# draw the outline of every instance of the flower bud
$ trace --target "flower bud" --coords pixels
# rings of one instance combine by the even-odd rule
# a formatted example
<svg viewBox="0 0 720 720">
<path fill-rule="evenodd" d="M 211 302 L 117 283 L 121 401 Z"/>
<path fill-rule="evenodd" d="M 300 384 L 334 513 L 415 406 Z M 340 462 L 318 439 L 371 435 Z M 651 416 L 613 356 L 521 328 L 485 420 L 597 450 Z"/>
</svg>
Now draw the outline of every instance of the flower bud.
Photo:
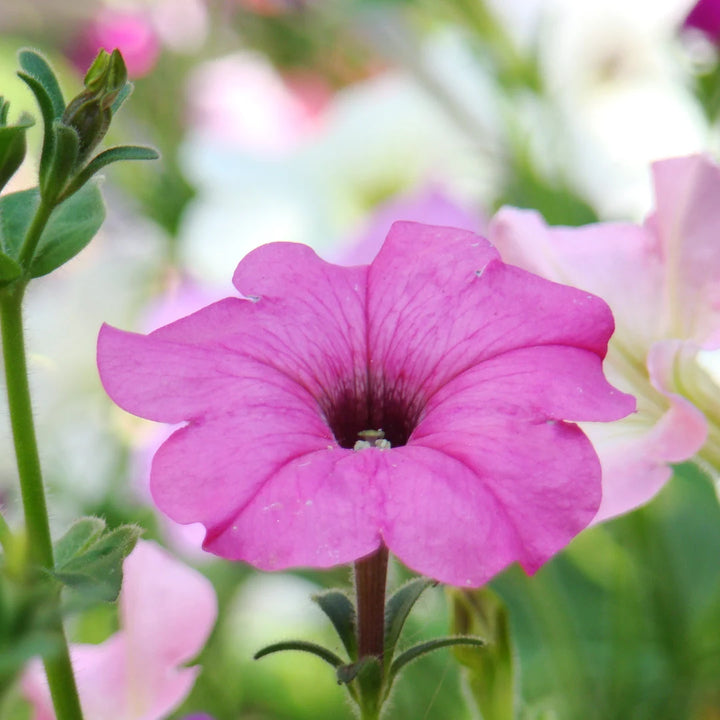
<svg viewBox="0 0 720 720">
<path fill-rule="evenodd" d="M 101 50 L 89 69 L 84 79 L 85 90 L 73 99 L 68 105 L 61 121 L 71 127 L 78 133 L 80 140 L 78 161 L 82 162 L 107 133 L 112 117 L 112 105 L 127 83 L 127 70 L 120 52 L 116 49 L 111 54 Z"/>
</svg>

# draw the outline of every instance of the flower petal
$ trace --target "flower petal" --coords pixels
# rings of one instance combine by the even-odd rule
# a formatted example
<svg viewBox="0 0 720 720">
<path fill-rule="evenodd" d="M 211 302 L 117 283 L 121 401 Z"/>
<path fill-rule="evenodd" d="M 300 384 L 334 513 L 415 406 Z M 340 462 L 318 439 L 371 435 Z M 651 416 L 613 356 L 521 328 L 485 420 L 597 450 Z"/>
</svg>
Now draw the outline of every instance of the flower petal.
<svg viewBox="0 0 720 720">
<path fill-rule="evenodd" d="M 368 279 L 368 346 L 370 350 L 371 384 L 384 387 L 384 393 L 401 392 L 405 386 L 421 388 L 429 395 L 449 379 L 481 361 L 519 347 L 556 344 L 582 347 L 603 357 L 614 326 L 609 309 L 603 301 L 587 293 L 553 283 L 499 261 L 497 253 L 485 239 L 465 231 L 406 223 L 395 223 L 383 248 L 371 266 Z"/>
<path fill-rule="evenodd" d="M 720 250 L 720 245 L 717 241 L 717 229 L 720 225 L 720 204 L 716 201 L 720 193 L 720 168 L 706 154 L 664 160 L 653 165 L 653 175 L 656 198 L 656 211 L 647 224 L 659 237 L 666 267 L 668 302 L 671 319 L 669 336 L 695 340 L 712 348 L 720 344 Z"/>
<path fill-rule="evenodd" d="M 217 604 L 211 583 L 198 572 L 180 563 L 167 552 L 152 542 L 140 541 L 123 563 L 123 584 L 119 599 L 121 630 L 99 645 L 71 645 L 71 657 L 85 720 L 160 720 L 168 715 L 190 691 L 199 670 L 177 666 L 195 657 L 205 643 L 216 618 Z M 35 710 L 34 720 L 54 720 L 55 716 L 44 671 L 39 661 L 32 661 L 23 677 L 22 688 Z"/>
<path fill-rule="evenodd" d="M 206 549 L 229 559 L 239 559 L 265 570 L 275 570 L 295 566 L 328 567 L 352 561 L 370 553 L 380 545 L 381 539 L 378 530 L 378 499 L 373 480 L 378 452 L 357 452 L 332 446 L 327 449 L 298 457 L 279 467 L 227 524 L 209 532 L 205 545 Z"/>
<path fill-rule="evenodd" d="M 478 587 L 515 560 L 531 573 L 568 542 L 590 522 L 600 502 L 600 465 L 589 441 L 576 426 L 553 421 L 533 424 L 498 415 L 487 417 L 461 432 L 454 428 L 425 435 L 419 442 L 391 451 L 392 468 L 384 485 L 386 522 L 384 530 L 385 543 L 407 566 L 449 584 Z"/>
<path fill-rule="evenodd" d="M 663 259 L 656 236 L 644 228 L 632 224 L 604 223 L 575 228 L 548 227 L 540 214 L 535 211 L 502 208 L 492 220 L 489 231 L 489 239 L 499 250 L 503 260 L 557 282 L 565 283 L 600 296 L 608 303 L 614 314 L 617 327 L 614 341 L 623 343 L 641 356 L 648 344 L 663 332 L 665 319 L 663 290 L 664 276 Z"/>
</svg>

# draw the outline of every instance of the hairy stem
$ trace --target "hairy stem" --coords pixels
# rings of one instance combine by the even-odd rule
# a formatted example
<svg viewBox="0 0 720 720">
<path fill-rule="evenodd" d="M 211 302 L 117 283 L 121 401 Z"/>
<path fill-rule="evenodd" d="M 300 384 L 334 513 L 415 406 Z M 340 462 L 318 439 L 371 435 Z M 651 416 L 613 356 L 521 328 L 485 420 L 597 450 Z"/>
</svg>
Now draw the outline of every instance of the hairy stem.
<svg viewBox="0 0 720 720">
<path fill-rule="evenodd" d="M 46 502 L 33 417 L 27 369 L 22 313 L 22 303 L 25 287 L 25 283 L 16 283 L 0 292 L 0 324 L 8 403 L 31 560 L 34 564 L 49 570 L 54 566 L 53 553 Z M 69 651 L 60 613 L 58 596 L 51 630 L 59 641 L 60 650 L 44 662 L 54 706 L 58 720 L 82 720 L 82 714 L 69 655 Z M 37 227 L 34 220 L 31 229 L 35 227 L 38 239 L 44 225 Z"/>
<path fill-rule="evenodd" d="M 358 647 L 358 659 L 368 656 L 374 656 L 382 661 L 384 650 L 384 631 L 385 595 L 388 559 L 388 549 L 383 545 L 373 554 L 355 562 L 355 579 L 357 599 Z"/>
</svg>

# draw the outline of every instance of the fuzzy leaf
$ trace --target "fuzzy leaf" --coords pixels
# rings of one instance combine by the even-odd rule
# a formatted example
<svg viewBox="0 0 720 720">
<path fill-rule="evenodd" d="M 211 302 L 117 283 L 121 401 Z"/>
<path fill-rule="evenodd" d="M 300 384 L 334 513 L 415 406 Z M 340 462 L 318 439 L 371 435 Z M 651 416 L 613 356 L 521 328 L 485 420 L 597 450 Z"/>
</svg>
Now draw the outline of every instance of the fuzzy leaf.
<svg viewBox="0 0 720 720">
<path fill-rule="evenodd" d="M 106 525 L 102 519 L 94 517 L 83 517 L 74 522 L 65 534 L 54 545 L 55 569 L 63 568 L 73 557 L 80 555 L 82 550 L 95 540 L 104 532 Z"/>
<path fill-rule="evenodd" d="M 389 688 L 397 674 L 404 666 L 411 662 L 428 653 L 444 647 L 462 645 L 468 645 L 478 647 L 485 647 L 485 641 L 481 638 L 469 636 L 447 636 L 449 637 L 436 638 L 416 645 L 406 650 L 393 661 L 390 670 L 388 684 Z"/>
<path fill-rule="evenodd" d="M 57 207 L 53 212 L 40 240 L 28 274 L 33 278 L 47 274 L 76 255 L 88 244 L 103 222 L 105 213 L 102 197 L 96 183 L 89 183 L 80 191 Z M 39 203 L 39 192 L 36 188 L 0 196 L 0 251 L 17 262 L 24 237 Z"/>
<path fill-rule="evenodd" d="M 417 578 L 402 585 L 386 602 L 385 613 L 385 652 L 392 658 L 403 627 L 411 610 L 423 592 L 436 582 L 426 578 Z"/>
<path fill-rule="evenodd" d="M 78 591 L 83 598 L 82 604 L 92 604 L 102 601 L 114 601 L 118 596 L 122 581 L 122 564 L 126 556 L 131 552 L 139 537 L 141 530 L 134 526 L 121 526 L 107 533 L 94 534 L 97 527 L 89 517 L 79 528 L 74 527 L 68 532 L 73 535 L 68 539 L 66 534 L 64 551 L 68 550 L 72 543 L 78 544 L 77 552 L 69 557 L 62 565 L 57 565 L 52 575 L 70 589 Z M 77 599 L 72 603 L 74 607 L 78 604 Z M 87 539 L 82 543 L 83 535 Z"/>
<path fill-rule="evenodd" d="M 283 641 L 265 647 L 260 650 L 253 656 L 256 660 L 273 653 L 289 650 L 293 650 L 305 652 L 315 655 L 336 668 L 343 665 L 343 660 L 334 653 L 326 648 L 315 643 L 304 641 Z"/>
<path fill-rule="evenodd" d="M 356 622 L 356 613 L 352 601 L 342 592 L 338 590 L 329 590 L 329 591 L 317 594 L 312 598 L 326 614 L 331 621 L 347 652 L 350 659 L 354 661 L 357 657 Z"/>
<path fill-rule="evenodd" d="M 43 88 L 51 102 L 53 114 L 53 119 L 57 119 L 61 117 L 65 109 L 65 102 L 58 82 L 54 72 L 43 56 L 30 49 L 22 49 L 19 54 L 19 63 L 24 73 L 36 79 Z"/>
</svg>

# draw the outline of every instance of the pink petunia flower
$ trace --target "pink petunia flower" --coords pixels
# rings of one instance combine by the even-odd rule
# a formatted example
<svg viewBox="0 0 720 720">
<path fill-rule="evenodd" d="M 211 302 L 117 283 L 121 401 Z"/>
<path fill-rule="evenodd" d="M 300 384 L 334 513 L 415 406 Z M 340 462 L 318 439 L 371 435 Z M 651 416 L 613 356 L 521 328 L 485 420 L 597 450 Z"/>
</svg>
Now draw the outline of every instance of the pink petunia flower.
<svg viewBox="0 0 720 720">
<path fill-rule="evenodd" d="M 123 563 L 123 584 L 119 599 L 120 630 L 100 645 L 71 645 L 71 657 L 85 720 L 161 720 L 180 704 L 194 684 L 200 667 L 184 667 L 203 647 L 216 618 L 217 608 L 215 593 L 210 582 L 198 572 L 182 564 L 155 543 L 141 540 Z M 30 663 L 22 679 L 22 691 L 34 707 L 33 720 L 54 720 L 55 716 L 42 664 L 36 660 Z"/>
<path fill-rule="evenodd" d="M 720 43 L 720 2 L 717 0 L 698 0 L 692 8 L 684 21 L 683 26 L 687 28 L 694 28 L 699 30 L 715 43 Z"/>
<path fill-rule="evenodd" d="M 503 208 L 492 221 L 488 235 L 506 261 L 559 282 L 568 283 L 597 294 L 609 302 L 618 326 L 611 341 L 605 367 L 610 381 L 638 398 L 638 413 L 611 426 L 583 425 L 599 454 L 603 468 L 603 500 L 596 521 L 626 512 L 651 499 L 671 476 L 669 464 L 690 459 L 698 452 L 720 468 L 720 429 L 705 418 L 715 416 L 720 391 L 698 361 L 704 349 L 720 347 L 720 246 L 717 233 L 720 226 L 720 168 L 704 155 L 659 161 L 653 167 L 657 209 L 642 226 L 618 223 L 597 224 L 579 228 L 547 227 L 538 212 Z"/>
<path fill-rule="evenodd" d="M 99 336 L 98 363 L 105 390 L 121 407 L 140 416 L 166 423 L 187 422 L 158 450 L 152 465 L 151 488 L 156 504 L 179 523 L 200 521 L 208 528 L 204 549 L 267 570 L 299 566 L 327 567 L 356 560 L 385 545 L 412 569 L 450 584 L 478 586 L 514 560 L 532 573 L 592 520 L 600 501 L 600 467 L 592 445 L 572 420 L 613 421 L 633 411 L 634 399 L 613 389 L 602 375 L 602 360 L 614 324 L 607 305 L 596 296 L 550 282 L 504 263 L 486 240 L 468 231 L 397 222 L 370 266 L 342 267 L 324 262 L 307 246 L 278 242 L 255 249 L 241 261 L 232 280 L 243 298 L 230 297 L 145 336 L 104 326 Z M 384 437 L 365 434 L 382 429 Z"/>
</svg>

